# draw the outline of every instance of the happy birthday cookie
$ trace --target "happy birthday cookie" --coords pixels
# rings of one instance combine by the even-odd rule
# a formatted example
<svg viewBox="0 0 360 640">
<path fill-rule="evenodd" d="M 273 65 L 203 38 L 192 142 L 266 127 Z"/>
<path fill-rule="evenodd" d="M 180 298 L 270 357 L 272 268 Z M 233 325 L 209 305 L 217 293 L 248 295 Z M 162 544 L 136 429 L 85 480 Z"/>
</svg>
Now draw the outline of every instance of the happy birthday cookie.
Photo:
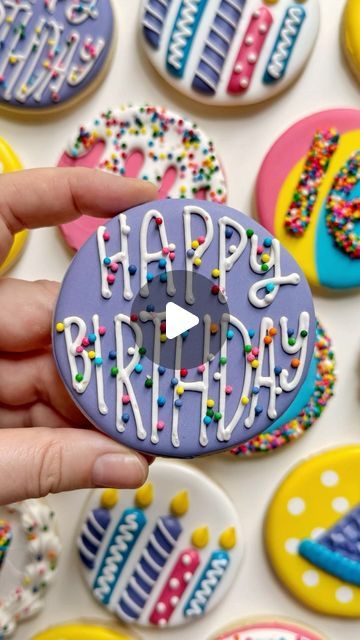
<svg viewBox="0 0 360 640">
<path fill-rule="evenodd" d="M 342 40 L 345 53 L 351 67 L 358 79 L 360 79 L 360 18 L 360 8 L 357 0 L 347 0 L 342 25 Z"/>
<path fill-rule="evenodd" d="M 245 620 L 234 624 L 210 639 L 212 640 L 325 640 L 324 636 L 321 636 L 316 632 L 298 623 L 278 617 L 257 617 L 251 620 Z"/>
<path fill-rule="evenodd" d="M 141 34 L 147 55 L 159 73 L 176 89 L 198 101 L 211 104 L 232 105 L 245 105 L 261 102 L 274 96 L 290 85 L 302 71 L 310 55 L 317 37 L 320 19 L 319 0 L 143 0 L 141 10 Z"/>
<path fill-rule="evenodd" d="M 236 510 L 230 500 L 214 482 L 193 467 L 160 461 L 151 468 L 148 482 L 136 491 L 96 490 L 91 494 L 78 540 L 78 548 L 83 575 L 95 598 L 123 621 L 136 623 L 142 626 L 154 625 L 161 628 L 177 626 L 203 616 L 222 600 L 238 573 L 243 547 Z M 207 509 L 210 495 L 212 508 Z"/>
<path fill-rule="evenodd" d="M 45 631 L 33 636 L 31 640 L 135 640 L 135 637 L 132 632 L 128 631 L 122 631 L 118 629 L 103 626 L 97 623 L 77 622 L 79 623 L 71 623 L 55 626 Z"/>
<path fill-rule="evenodd" d="M 266 156 L 259 173 L 256 189 L 257 212 L 260 221 L 270 232 L 274 233 L 302 267 L 311 285 L 331 289 L 346 289 L 360 286 L 360 238 L 356 224 L 359 219 L 360 171 L 360 109 L 336 109 L 318 113 L 301 120 L 287 130 L 275 143 Z"/>
<path fill-rule="evenodd" d="M 0 174 L 23 169 L 20 161 L 11 147 L 3 138 L 0 138 Z M 27 231 L 20 231 L 15 237 L 9 253 L 5 260 L 0 266 L 0 275 L 4 274 L 14 263 L 20 255 L 25 243 L 28 233 Z"/>
<path fill-rule="evenodd" d="M 21 112 L 25 110 L 40 111 L 48 110 L 85 95 L 102 79 L 110 56 L 114 37 L 114 16 L 110 0 L 0 0 L 0 36 L 1 48 L 0 71 L 0 106 Z"/>
<path fill-rule="evenodd" d="M 16 629 L 18 623 L 38 613 L 44 605 L 44 597 L 55 576 L 60 552 L 60 544 L 53 513 L 44 500 L 29 500 L 5 507 L 0 507 L 0 638 L 9 638 Z"/>
<path fill-rule="evenodd" d="M 360 447 L 355 445 L 336 448 L 314 456 L 294 468 L 281 484 L 271 502 L 265 522 L 265 538 L 268 555 L 274 570 L 287 589 L 304 604 L 320 613 L 348 617 L 360 617 Z"/>
<path fill-rule="evenodd" d="M 158 185 L 160 197 L 194 198 L 210 200 L 224 204 L 227 194 L 226 181 L 213 142 L 198 126 L 176 114 L 159 107 L 145 106 L 125 106 L 104 112 L 87 125 L 83 125 L 69 142 L 66 150 L 59 161 L 59 166 L 83 166 L 100 169 L 121 176 L 138 177 Z M 82 215 L 81 219 L 59 226 L 70 248 L 77 250 L 104 220 Z"/>
<path fill-rule="evenodd" d="M 191 457 L 228 449 L 264 431 L 289 408 L 305 381 L 313 358 L 315 333 L 313 304 L 308 284 L 297 264 L 273 237 L 247 216 L 224 205 L 187 200 L 159 200 L 122 213 L 97 231 L 75 256 L 62 285 L 54 316 L 54 353 L 61 376 L 73 399 L 99 429 L 126 445 L 149 454 L 176 457 Z M 174 318 L 185 311 L 198 319 L 190 331 L 182 329 L 176 337 L 168 337 L 172 329 L 167 323 L 168 306 L 171 301 L 177 308 Z"/>
<path fill-rule="evenodd" d="M 309 369 L 308 376 L 293 403 L 282 417 L 265 432 L 231 450 L 231 453 L 237 456 L 250 458 L 260 454 L 274 451 L 297 440 L 318 420 L 331 397 L 333 396 L 336 378 L 335 373 L 335 362 L 331 339 L 319 322 L 317 320 L 315 349 L 312 363 Z"/>
</svg>

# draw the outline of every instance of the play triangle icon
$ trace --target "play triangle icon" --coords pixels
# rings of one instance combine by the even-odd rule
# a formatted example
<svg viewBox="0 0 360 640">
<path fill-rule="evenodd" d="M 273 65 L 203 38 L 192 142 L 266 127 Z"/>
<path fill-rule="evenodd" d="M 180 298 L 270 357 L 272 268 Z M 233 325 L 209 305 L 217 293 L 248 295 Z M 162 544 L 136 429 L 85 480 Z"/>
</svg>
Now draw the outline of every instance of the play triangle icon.
<svg viewBox="0 0 360 640">
<path fill-rule="evenodd" d="M 186 331 L 189 330 L 199 324 L 199 318 L 195 315 L 189 312 L 173 302 L 171 302 L 166 304 L 166 336 L 169 340 L 177 337 Z"/>
</svg>

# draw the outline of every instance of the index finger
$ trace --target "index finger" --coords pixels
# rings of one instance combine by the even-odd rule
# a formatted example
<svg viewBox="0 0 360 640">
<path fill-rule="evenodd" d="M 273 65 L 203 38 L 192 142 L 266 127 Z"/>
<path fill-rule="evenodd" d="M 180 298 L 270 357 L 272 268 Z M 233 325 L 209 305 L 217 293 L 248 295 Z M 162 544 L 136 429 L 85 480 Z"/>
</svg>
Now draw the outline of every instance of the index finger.
<svg viewBox="0 0 360 640">
<path fill-rule="evenodd" d="M 55 225 L 69 222 L 85 214 L 91 216 L 109 218 L 118 212 L 156 198 L 156 187 L 150 183 L 140 180 L 112 175 L 99 170 L 79 167 L 71 168 L 35 169 L 4 174 L 0 176 L 0 263 L 4 260 L 11 247 L 14 234 L 22 230 Z"/>
</svg>

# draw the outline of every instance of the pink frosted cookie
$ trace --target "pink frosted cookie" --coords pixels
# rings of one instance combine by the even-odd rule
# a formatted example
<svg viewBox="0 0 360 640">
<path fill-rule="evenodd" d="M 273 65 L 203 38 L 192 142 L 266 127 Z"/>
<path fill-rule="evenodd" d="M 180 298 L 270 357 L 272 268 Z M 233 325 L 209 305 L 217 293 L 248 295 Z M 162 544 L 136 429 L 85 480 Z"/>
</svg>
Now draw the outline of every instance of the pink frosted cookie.
<svg viewBox="0 0 360 640">
<path fill-rule="evenodd" d="M 225 177 L 211 139 L 192 122 L 162 108 L 147 106 L 125 106 L 102 113 L 90 123 L 82 126 L 70 141 L 59 162 L 59 166 L 77 166 L 96 167 L 117 175 L 135 177 L 150 181 L 159 186 L 159 197 L 195 198 L 222 203 L 226 201 L 227 191 Z M 61 230 L 67 242 L 72 249 L 78 250 L 87 239 L 104 221 L 83 215 L 79 220 L 60 226 Z"/>
<path fill-rule="evenodd" d="M 280 240 L 302 267 L 311 285 L 318 287 L 339 290 L 360 287 L 360 236 L 357 224 L 360 218 L 360 109 L 334 109 L 314 114 L 297 122 L 278 138 L 266 156 L 258 176 L 256 190 L 257 213 L 261 223 Z"/>
<path fill-rule="evenodd" d="M 325 640 L 324 636 L 298 623 L 276 617 L 270 618 L 260 618 L 237 623 L 212 638 L 212 640 Z"/>
</svg>

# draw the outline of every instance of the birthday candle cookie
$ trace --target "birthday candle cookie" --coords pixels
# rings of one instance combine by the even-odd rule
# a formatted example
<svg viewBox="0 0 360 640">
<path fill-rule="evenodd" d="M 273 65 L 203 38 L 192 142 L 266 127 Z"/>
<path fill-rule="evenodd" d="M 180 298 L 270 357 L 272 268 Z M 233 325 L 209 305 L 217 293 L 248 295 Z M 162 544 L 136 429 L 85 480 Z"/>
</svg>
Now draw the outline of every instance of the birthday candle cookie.
<svg viewBox="0 0 360 640">
<path fill-rule="evenodd" d="M 148 483 L 136 491 L 96 490 L 90 496 L 78 537 L 78 548 L 82 573 L 95 598 L 123 621 L 136 623 L 142 626 L 154 625 L 160 628 L 177 626 L 204 615 L 223 599 L 232 582 L 238 573 L 243 547 L 236 511 L 229 499 L 215 483 L 195 469 L 188 466 L 161 461 L 151 469 Z M 207 500 L 210 494 L 213 507 L 209 512 Z M 107 511 L 107 526 L 104 527 L 103 511 Z"/>
<path fill-rule="evenodd" d="M 29 500 L 5 507 L 0 507 L 0 638 L 7 638 L 11 636 L 19 623 L 39 612 L 44 604 L 44 597 L 55 576 L 61 547 L 57 531 L 54 514 L 44 500 Z"/>
<path fill-rule="evenodd" d="M 54 315 L 54 351 L 59 370 L 68 390 L 76 402 L 99 429 L 128 446 L 155 455 L 190 457 L 229 449 L 266 430 L 289 409 L 306 379 L 314 354 L 315 319 L 309 287 L 299 267 L 277 241 L 255 222 L 239 212 L 224 205 L 188 200 L 166 199 L 139 206 L 116 217 L 98 230 L 75 256 L 63 283 Z M 167 319 L 169 301 L 197 318 L 196 326 L 188 330 L 181 329 L 176 338 L 167 336 L 173 319 Z"/>
<path fill-rule="evenodd" d="M 317 37 L 320 19 L 319 0 L 142 0 L 140 16 L 141 37 L 147 54 L 157 70 L 173 87 L 196 100 L 210 104 L 233 105 L 245 105 L 261 102 L 274 96 L 290 85 L 302 71 L 310 55 Z"/>
<path fill-rule="evenodd" d="M 302 624 L 276 616 L 268 617 L 257 617 L 241 621 L 234 623 L 216 635 L 211 637 L 211 640 L 325 640 L 324 636 Z"/>
<path fill-rule="evenodd" d="M 195 124 L 189 120 L 163 108 L 151 106 L 123 106 L 100 114 L 92 122 L 82 125 L 71 139 L 59 162 L 59 166 L 82 166 L 98 168 L 116 175 L 134 177 L 150 181 L 157 185 L 159 190 L 159 197 L 196 198 L 222 203 L 226 202 L 227 192 L 226 181 L 217 152 L 211 139 Z M 79 220 L 59 226 L 70 248 L 77 250 L 104 220 L 83 216 Z"/>
<path fill-rule="evenodd" d="M 35 113 L 54 109 L 85 96 L 103 77 L 111 54 L 114 40 L 114 16 L 110 0 L 0 0 L 0 35 L 1 47 L 0 70 L 0 107 L 21 113 L 23 111 Z"/>
<path fill-rule="evenodd" d="M 360 24 L 360 7 L 357 0 L 347 0 L 344 14 L 342 22 L 342 41 L 345 53 L 349 63 L 353 71 L 360 81 L 360 34 L 359 30 Z"/>
<path fill-rule="evenodd" d="M 37 634 L 30 639 L 33 640 L 136 640 L 133 632 L 129 630 L 121 630 L 119 626 L 115 627 L 107 626 L 89 622 L 83 621 L 58 625 Z"/>
<path fill-rule="evenodd" d="M 0 138 L 0 174 L 8 172 L 15 171 L 22 169 L 20 161 L 11 147 L 3 138 Z M 25 243 L 28 233 L 27 231 L 20 231 L 15 237 L 9 253 L 5 260 L 0 266 L 0 276 L 10 268 L 20 255 Z"/>
<path fill-rule="evenodd" d="M 265 540 L 269 559 L 277 576 L 287 589 L 302 603 L 320 613 L 345 617 L 360 618 L 360 447 L 355 445 L 336 448 L 313 456 L 295 467 L 279 486 L 270 504 L 265 523 Z"/>
<path fill-rule="evenodd" d="M 266 156 L 259 173 L 256 188 L 256 204 L 259 220 L 270 232 L 275 234 L 302 267 L 311 285 L 325 289 L 340 290 L 360 287 L 360 236 L 358 232 L 360 185 L 360 109 L 335 109 L 317 113 L 299 121 L 279 137 Z"/>
<path fill-rule="evenodd" d="M 273 425 L 263 433 L 243 444 L 233 448 L 231 453 L 242 458 L 247 458 L 274 451 L 297 440 L 318 420 L 327 404 L 333 395 L 336 380 L 335 369 L 335 360 L 331 338 L 317 320 L 315 347 L 313 361 L 309 369 L 308 376 L 294 402 L 283 416 Z"/>
</svg>

